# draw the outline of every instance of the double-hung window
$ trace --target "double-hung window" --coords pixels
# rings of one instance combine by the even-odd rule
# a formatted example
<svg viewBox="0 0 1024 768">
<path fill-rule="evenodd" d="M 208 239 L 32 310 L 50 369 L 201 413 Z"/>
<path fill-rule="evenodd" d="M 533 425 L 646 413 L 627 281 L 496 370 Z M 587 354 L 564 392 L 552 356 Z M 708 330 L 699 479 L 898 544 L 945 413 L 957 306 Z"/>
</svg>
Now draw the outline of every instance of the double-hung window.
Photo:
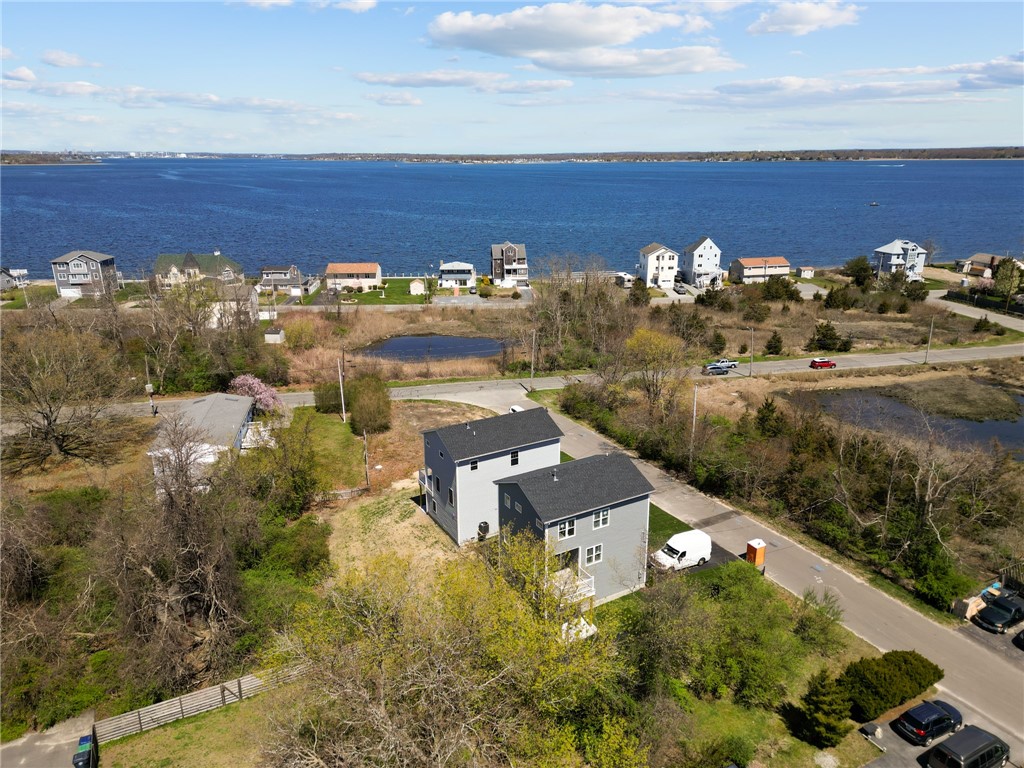
<svg viewBox="0 0 1024 768">
<path fill-rule="evenodd" d="M 511 466 L 517 466 L 519 462 L 519 451 L 511 451 Z"/>
<path fill-rule="evenodd" d="M 474 471 L 478 470 L 478 460 L 471 460 L 470 465 L 470 471 Z"/>
<path fill-rule="evenodd" d="M 603 558 L 603 544 L 596 544 L 596 545 L 589 547 L 585 550 L 585 564 L 589 566 L 601 562 Z"/>
<path fill-rule="evenodd" d="M 558 524 L 558 539 L 560 540 L 572 537 L 575 535 L 575 520 L 573 519 L 563 521 Z"/>
<path fill-rule="evenodd" d="M 609 524 L 609 516 L 610 510 L 606 508 L 594 512 L 593 519 L 593 529 L 597 529 L 605 527 Z"/>
</svg>

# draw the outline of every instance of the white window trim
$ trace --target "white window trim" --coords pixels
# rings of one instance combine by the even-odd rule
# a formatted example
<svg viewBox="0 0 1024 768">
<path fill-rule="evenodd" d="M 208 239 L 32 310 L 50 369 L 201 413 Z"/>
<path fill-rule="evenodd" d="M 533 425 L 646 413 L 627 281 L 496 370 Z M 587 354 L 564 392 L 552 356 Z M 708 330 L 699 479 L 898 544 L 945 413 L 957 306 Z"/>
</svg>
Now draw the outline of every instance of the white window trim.
<svg viewBox="0 0 1024 768">
<path fill-rule="evenodd" d="M 608 526 L 610 522 L 610 508 L 604 508 L 594 512 L 593 519 L 593 531 Z"/>
<path fill-rule="evenodd" d="M 575 519 L 570 519 L 559 522 L 557 532 L 558 540 L 562 540 L 574 537 L 575 535 Z"/>
<path fill-rule="evenodd" d="M 519 502 L 515 502 L 514 506 L 517 513 L 522 513 L 522 506 Z"/>
<path fill-rule="evenodd" d="M 596 544 L 585 549 L 585 565 L 588 566 L 600 563 L 603 561 L 603 544 Z"/>
<path fill-rule="evenodd" d="M 510 509 L 511 507 L 511 501 L 510 496 L 508 493 L 504 493 L 504 505 L 506 509 Z"/>
</svg>

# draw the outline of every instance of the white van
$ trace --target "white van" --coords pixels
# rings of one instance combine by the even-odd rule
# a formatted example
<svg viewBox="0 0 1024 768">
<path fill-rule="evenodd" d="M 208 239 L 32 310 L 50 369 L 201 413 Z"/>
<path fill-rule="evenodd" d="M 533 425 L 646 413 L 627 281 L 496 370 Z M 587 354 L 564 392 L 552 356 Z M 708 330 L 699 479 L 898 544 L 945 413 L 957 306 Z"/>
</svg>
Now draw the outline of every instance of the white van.
<svg viewBox="0 0 1024 768">
<path fill-rule="evenodd" d="M 711 556 L 712 545 L 710 536 L 703 531 L 692 530 L 675 534 L 668 541 L 662 549 L 654 553 L 650 557 L 651 565 L 661 570 L 678 570 L 706 563 Z"/>
</svg>

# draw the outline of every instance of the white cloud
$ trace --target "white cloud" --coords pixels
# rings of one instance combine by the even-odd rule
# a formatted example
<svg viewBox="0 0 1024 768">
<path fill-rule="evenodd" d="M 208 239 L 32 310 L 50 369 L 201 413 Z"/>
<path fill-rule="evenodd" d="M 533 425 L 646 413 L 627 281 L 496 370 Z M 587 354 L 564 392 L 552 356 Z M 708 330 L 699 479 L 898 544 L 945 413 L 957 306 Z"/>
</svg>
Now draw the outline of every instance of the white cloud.
<svg viewBox="0 0 1024 768">
<path fill-rule="evenodd" d="M 737 69 L 739 65 L 718 49 L 708 46 L 679 47 L 664 49 L 622 47 L 646 35 L 668 29 L 689 33 L 704 32 L 712 25 L 701 16 L 666 13 L 639 6 L 591 5 L 580 3 L 552 3 L 541 6 L 527 6 L 499 15 L 446 12 L 435 18 L 428 28 L 429 37 L 438 47 L 465 48 L 500 56 L 524 58 L 538 67 L 593 77 L 637 77 Z"/>
<path fill-rule="evenodd" d="M 42 62 L 50 66 L 61 68 L 96 67 L 102 66 L 99 63 L 89 62 L 77 54 L 72 53 L 60 50 L 46 50 L 41 58 Z"/>
<path fill-rule="evenodd" d="M 6 60 L 14 58 L 14 54 L 9 48 L 5 47 L 0 47 L 0 60 Z"/>
<path fill-rule="evenodd" d="M 23 66 L 4 73 L 3 77 L 10 80 L 25 82 L 33 82 L 37 80 L 35 73 L 27 67 Z"/>
<path fill-rule="evenodd" d="M 266 10 L 278 7 L 286 7 L 293 4 L 293 0 L 246 0 L 246 4 L 255 7 Z"/>
<path fill-rule="evenodd" d="M 412 93 L 405 91 L 396 93 L 375 93 L 365 94 L 364 98 L 375 102 L 383 106 L 421 106 L 423 102 Z"/>
<path fill-rule="evenodd" d="M 337 9 L 349 11 L 355 13 L 363 13 L 374 9 L 377 5 L 377 0 L 342 0 L 339 2 L 330 3 L 330 7 Z"/>
<path fill-rule="evenodd" d="M 790 34 L 796 36 L 802 36 L 819 30 L 854 24 L 858 22 L 858 13 L 865 9 L 852 4 L 842 5 L 839 0 L 827 0 L 823 2 L 781 2 L 762 14 L 757 21 L 748 27 L 748 32 L 755 34 Z"/>
<path fill-rule="evenodd" d="M 683 25 L 683 19 L 678 15 L 653 11 L 644 7 L 607 5 L 593 6 L 577 3 L 553 3 L 541 6 L 527 6 L 500 15 L 446 12 L 435 18 L 428 27 L 428 34 L 435 44 L 445 47 L 469 48 L 503 56 L 530 57 L 533 52 L 549 50 L 574 50 L 598 46 L 627 44 L 644 35 Z"/>
<path fill-rule="evenodd" d="M 934 67 L 921 66 L 896 68 L 880 68 L 848 72 L 847 75 L 858 77 L 875 77 L 921 75 L 964 74 L 960 82 L 978 87 L 1019 87 L 1024 85 L 1024 52 L 1009 56 L 999 57 L 986 62 L 973 62 Z"/>
<path fill-rule="evenodd" d="M 469 88 L 482 93 L 534 93 L 571 87 L 572 82 L 568 80 L 553 80 L 509 81 L 509 74 L 461 70 L 435 70 L 430 72 L 408 73 L 360 73 L 356 75 L 357 79 L 368 84 L 376 84 L 394 87 L 428 88 L 435 87 L 460 87 Z"/>
</svg>

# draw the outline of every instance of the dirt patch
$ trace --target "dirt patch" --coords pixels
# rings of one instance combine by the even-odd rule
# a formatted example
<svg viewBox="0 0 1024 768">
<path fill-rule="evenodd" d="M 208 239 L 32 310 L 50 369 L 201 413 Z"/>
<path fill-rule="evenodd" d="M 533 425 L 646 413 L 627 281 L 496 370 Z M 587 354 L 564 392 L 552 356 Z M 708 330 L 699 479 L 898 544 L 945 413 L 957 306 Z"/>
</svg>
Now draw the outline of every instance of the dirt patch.
<svg viewBox="0 0 1024 768">
<path fill-rule="evenodd" d="M 387 434 L 369 436 L 370 495 L 333 504 L 321 516 L 333 526 L 330 544 L 332 562 L 342 569 L 358 565 L 368 557 L 381 552 L 392 552 L 411 561 L 415 569 L 426 573 L 440 560 L 458 556 L 458 549 L 448 536 L 419 508 L 416 500 L 419 490 L 416 473 L 423 463 L 422 431 L 495 415 L 491 411 L 475 406 L 457 403 L 428 401 L 393 401 L 392 428 Z"/>
</svg>

